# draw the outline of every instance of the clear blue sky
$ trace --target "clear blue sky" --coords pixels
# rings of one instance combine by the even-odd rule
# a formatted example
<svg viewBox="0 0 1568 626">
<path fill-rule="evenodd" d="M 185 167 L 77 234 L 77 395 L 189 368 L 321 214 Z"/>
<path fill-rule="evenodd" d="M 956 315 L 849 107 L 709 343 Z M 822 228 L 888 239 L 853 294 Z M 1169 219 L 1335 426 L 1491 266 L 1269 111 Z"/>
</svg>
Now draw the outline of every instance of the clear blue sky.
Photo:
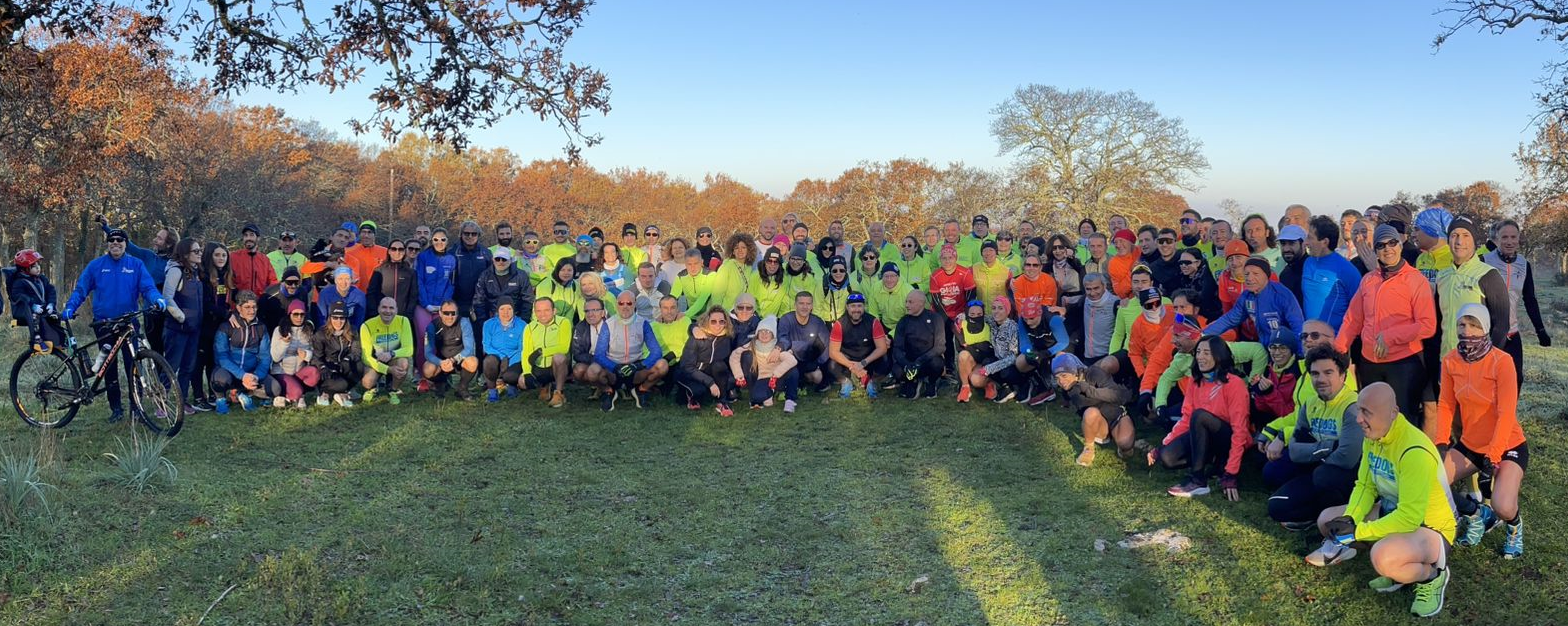
<svg viewBox="0 0 1568 626">
<path fill-rule="evenodd" d="M 1325 211 L 1386 201 L 1397 189 L 1420 193 L 1489 178 L 1515 188 L 1518 171 L 1510 155 L 1529 137 L 1534 82 L 1556 50 L 1523 31 L 1500 37 L 1465 33 L 1434 54 L 1430 44 L 1439 29 L 1438 2 L 1232 3 L 1022 3 L 832 2 L 649 2 L 610 0 L 596 4 L 568 48 L 569 57 L 607 72 L 613 88 L 611 114 L 585 123 L 605 141 L 584 154 L 595 168 L 647 167 L 700 183 L 705 174 L 721 172 L 780 197 L 800 178 L 831 178 L 859 161 L 907 157 L 1001 168 L 1006 165 L 988 132 L 989 110 L 1024 83 L 1135 92 L 1167 115 L 1183 118 L 1212 164 L 1199 191 L 1185 193 L 1195 207 L 1205 211 L 1227 196 L 1274 215 L 1294 201 Z M 238 100 L 248 104 L 270 103 L 348 134 L 341 122 L 370 108 L 361 91 L 328 96 L 318 90 L 292 97 L 254 90 Z M 506 146 L 526 159 L 558 157 L 564 140 L 558 130 L 525 115 L 471 134 L 480 146 Z"/>
</svg>

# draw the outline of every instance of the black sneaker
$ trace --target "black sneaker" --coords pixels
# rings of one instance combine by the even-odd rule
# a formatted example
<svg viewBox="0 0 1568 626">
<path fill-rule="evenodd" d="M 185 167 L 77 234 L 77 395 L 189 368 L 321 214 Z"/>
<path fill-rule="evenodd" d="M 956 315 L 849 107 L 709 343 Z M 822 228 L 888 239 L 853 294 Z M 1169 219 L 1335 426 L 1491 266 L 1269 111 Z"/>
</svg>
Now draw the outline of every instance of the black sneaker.
<svg viewBox="0 0 1568 626">
<path fill-rule="evenodd" d="M 938 398 L 938 392 L 939 382 L 933 381 L 934 382 L 926 383 L 923 387 L 923 397 L 927 399 Z"/>
<path fill-rule="evenodd" d="M 604 412 L 609 412 L 613 411 L 618 394 L 617 392 L 612 391 L 608 393 L 601 393 L 600 399 L 601 409 Z"/>
<path fill-rule="evenodd" d="M 635 388 L 633 388 L 628 391 L 632 396 L 636 408 L 642 409 L 647 407 L 649 393 Z"/>
<path fill-rule="evenodd" d="M 906 399 L 912 399 L 917 396 L 919 384 L 912 382 L 905 382 L 901 387 L 899 394 L 900 397 Z"/>
<path fill-rule="evenodd" d="M 123 409 L 113 409 L 108 419 L 108 424 L 115 424 L 124 420 L 125 416 Z"/>
</svg>

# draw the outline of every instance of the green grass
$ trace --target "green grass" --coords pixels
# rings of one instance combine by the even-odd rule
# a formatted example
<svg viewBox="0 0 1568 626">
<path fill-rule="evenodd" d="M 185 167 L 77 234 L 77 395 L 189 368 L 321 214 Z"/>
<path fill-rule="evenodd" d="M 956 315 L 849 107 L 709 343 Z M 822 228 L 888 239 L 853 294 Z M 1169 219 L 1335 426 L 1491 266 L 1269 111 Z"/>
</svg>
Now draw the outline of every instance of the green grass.
<svg viewBox="0 0 1568 626">
<path fill-rule="evenodd" d="M 669 406 L 602 414 L 578 392 L 564 411 L 550 411 L 531 396 L 496 406 L 412 399 L 401 406 L 197 416 L 164 452 L 179 468 L 178 481 L 138 493 L 121 486 L 107 458 L 127 428 L 106 426 L 101 405 L 79 417 L 55 446 L 50 514 L 30 516 L 0 539 L 0 624 L 194 624 L 226 588 L 235 587 L 207 616 L 205 624 L 1129 624 L 1406 624 L 1409 593 L 1375 594 L 1363 586 L 1373 576 L 1365 558 L 1325 571 L 1301 563 L 1309 544 L 1266 520 L 1262 484 L 1246 481 L 1242 503 L 1213 496 L 1184 502 L 1164 495 L 1176 474 L 1126 466 L 1105 449 L 1091 470 L 1072 464 L 1081 440 L 1067 411 L 981 405 L 959 409 L 949 400 L 830 403 L 810 397 L 792 418 L 775 409 L 723 418 Z M 1528 532 L 1526 559 L 1507 563 L 1495 555 L 1501 534 L 1456 554 L 1448 607 L 1435 624 L 1561 624 L 1568 595 L 1568 524 L 1565 397 L 1568 386 L 1568 349 L 1532 350 L 1522 417 L 1534 454 L 1522 497 Z M 1162 528 L 1190 535 L 1195 547 L 1179 554 L 1115 547 L 1129 533 Z M 26 448 L 38 438 L 7 411 L 0 421 L 0 447 Z M 917 594 L 908 588 L 921 575 L 930 580 Z M 1112 544 L 1103 554 L 1093 548 L 1096 538 Z"/>
</svg>

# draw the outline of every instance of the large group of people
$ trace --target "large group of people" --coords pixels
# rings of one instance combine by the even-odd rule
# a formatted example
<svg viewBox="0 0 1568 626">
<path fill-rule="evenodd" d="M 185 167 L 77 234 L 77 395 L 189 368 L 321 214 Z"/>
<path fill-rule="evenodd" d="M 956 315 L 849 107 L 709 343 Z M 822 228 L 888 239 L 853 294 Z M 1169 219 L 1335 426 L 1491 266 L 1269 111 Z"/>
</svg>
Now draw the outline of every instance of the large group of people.
<svg viewBox="0 0 1568 626">
<path fill-rule="evenodd" d="M 575 385 L 604 411 L 665 401 L 732 417 L 736 406 L 797 412 L 806 393 L 832 400 L 858 396 L 1070 406 L 1082 421 L 1080 465 L 1091 466 L 1101 445 L 1132 461 L 1181 472 L 1172 496 L 1240 498 L 1241 474 L 1252 466 L 1271 490 L 1268 515 L 1289 529 L 1321 532 L 1325 540 L 1305 561 L 1327 567 L 1369 550 L 1379 592 L 1414 586 L 1417 616 L 1441 611 L 1452 545 L 1475 546 L 1494 526 L 1504 527 L 1503 558 L 1524 553 L 1518 494 L 1530 453 L 1516 413 L 1523 369 L 1522 330 L 1528 320 L 1541 346 L 1549 345 L 1517 222 L 1479 223 L 1436 204 L 1420 209 L 1395 203 L 1329 217 L 1293 204 L 1276 224 L 1254 214 L 1235 225 L 1187 209 L 1175 225 L 1136 225 L 1112 215 L 1105 230 L 1085 218 L 1074 233 L 1042 233 L 1028 220 L 997 230 L 983 214 L 896 238 L 880 223 L 864 224 L 865 240 L 850 240 L 842 220 L 817 231 L 791 213 L 722 239 L 711 227 L 667 240 L 657 225 L 624 224 L 616 238 L 556 221 L 544 235 L 503 222 L 494 226 L 492 244 L 476 222 L 388 237 L 376 222 L 346 223 L 302 252 L 297 233 L 284 228 L 265 254 L 261 227 L 245 225 L 235 249 L 158 230 L 145 249 L 102 219 L 107 253 L 88 264 L 62 306 L 35 250 L 18 252 L 6 280 L 13 313 L 33 333 L 34 350 L 54 350 L 58 318 L 71 319 L 90 297 L 96 322 L 155 304 L 148 334 L 173 366 L 190 413 L 309 405 L 400 403 L 408 389 L 461 401 L 512 402 L 522 392 L 536 392 L 539 404 L 562 408 Z M 122 418 L 119 393 L 110 376 L 111 421 Z"/>
</svg>

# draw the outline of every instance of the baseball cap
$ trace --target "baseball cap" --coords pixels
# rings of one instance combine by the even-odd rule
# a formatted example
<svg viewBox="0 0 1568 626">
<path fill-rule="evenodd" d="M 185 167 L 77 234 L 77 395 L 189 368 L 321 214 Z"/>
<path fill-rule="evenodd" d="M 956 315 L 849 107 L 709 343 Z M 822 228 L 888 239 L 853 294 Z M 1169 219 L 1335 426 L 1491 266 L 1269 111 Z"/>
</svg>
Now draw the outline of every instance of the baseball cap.
<svg viewBox="0 0 1568 626">
<path fill-rule="evenodd" d="M 329 310 L 329 317 L 342 317 L 346 318 L 348 314 L 347 306 L 344 302 L 340 301 L 332 304 Z"/>
<path fill-rule="evenodd" d="M 1286 226 L 1278 233 L 1278 241 L 1304 241 L 1306 237 L 1305 231 L 1299 225 L 1291 224 Z"/>
<path fill-rule="evenodd" d="M 1400 233 L 1393 227 L 1386 224 L 1379 224 L 1374 231 L 1374 243 L 1380 243 L 1392 240 L 1398 240 Z"/>
<path fill-rule="evenodd" d="M 1250 249 L 1244 241 L 1237 239 L 1233 239 L 1225 246 L 1224 253 L 1227 259 L 1232 256 L 1250 256 Z"/>
<path fill-rule="evenodd" d="M 510 250 L 505 247 L 499 247 L 493 254 L 493 258 L 498 258 L 510 261 L 512 260 L 512 255 Z"/>
<path fill-rule="evenodd" d="M 1159 290 L 1151 287 L 1152 288 L 1145 289 L 1139 292 L 1139 299 L 1140 303 L 1147 304 L 1152 302 L 1157 303 L 1161 301 L 1162 297 Z"/>
<path fill-rule="evenodd" d="M 248 232 L 260 235 L 260 231 L 258 226 L 253 223 L 246 223 L 242 228 L 241 233 L 242 235 Z"/>
<path fill-rule="evenodd" d="M 847 297 L 846 304 L 860 303 L 865 305 L 866 299 L 864 295 L 858 292 L 854 292 Z"/>
<path fill-rule="evenodd" d="M 371 220 L 365 220 L 360 223 L 359 228 L 361 230 L 369 230 L 373 232 L 378 231 L 378 225 L 375 221 Z"/>
</svg>

